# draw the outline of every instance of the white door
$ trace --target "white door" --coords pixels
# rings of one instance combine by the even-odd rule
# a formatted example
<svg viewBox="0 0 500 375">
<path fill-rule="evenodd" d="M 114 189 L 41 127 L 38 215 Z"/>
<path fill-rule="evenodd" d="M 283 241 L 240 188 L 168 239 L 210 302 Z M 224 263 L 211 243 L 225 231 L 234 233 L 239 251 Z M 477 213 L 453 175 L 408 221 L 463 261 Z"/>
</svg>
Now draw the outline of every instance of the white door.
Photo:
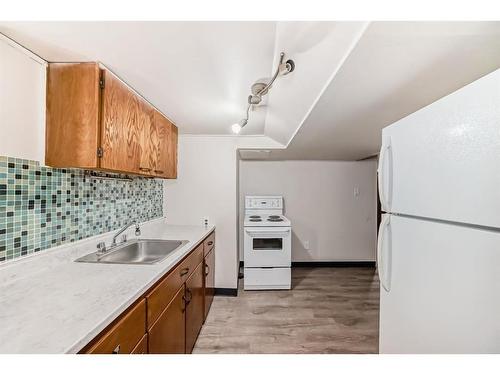
<svg viewBox="0 0 500 375">
<path fill-rule="evenodd" d="M 379 184 L 382 209 L 388 212 L 460 222 L 500 228 L 500 69 L 393 124 L 383 130 L 383 140 L 379 162 Z"/>
<path fill-rule="evenodd" d="M 380 306 L 380 330 L 379 349 L 381 353 L 500 353 L 500 232 L 408 218 L 392 215 L 384 215 L 380 232 L 379 255 L 381 287 Z"/>
</svg>

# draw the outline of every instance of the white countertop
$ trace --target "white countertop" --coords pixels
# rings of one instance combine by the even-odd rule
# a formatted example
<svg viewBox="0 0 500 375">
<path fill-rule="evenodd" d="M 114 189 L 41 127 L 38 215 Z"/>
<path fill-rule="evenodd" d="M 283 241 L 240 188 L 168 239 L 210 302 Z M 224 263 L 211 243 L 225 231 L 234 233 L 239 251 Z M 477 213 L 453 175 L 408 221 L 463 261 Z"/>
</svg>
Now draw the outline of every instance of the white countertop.
<svg viewBox="0 0 500 375">
<path fill-rule="evenodd" d="M 113 233 L 106 234 L 48 250 L 33 256 L 10 262 L 0 266 L 0 353 L 75 353 L 79 351 L 146 291 L 210 233 L 215 227 L 167 225 L 164 219 L 157 219 L 141 225 L 142 234 L 140 238 L 186 240 L 190 242 L 169 255 L 164 261 L 153 265 L 97 264 L 87 263 L 77 263 L 73 261 L 86 254 L 96 251 L 96 244 L 104 239 L 108 245 Z M 133 227 L 126 232 L 131 240 L 135 238 Z"/>
</svg>

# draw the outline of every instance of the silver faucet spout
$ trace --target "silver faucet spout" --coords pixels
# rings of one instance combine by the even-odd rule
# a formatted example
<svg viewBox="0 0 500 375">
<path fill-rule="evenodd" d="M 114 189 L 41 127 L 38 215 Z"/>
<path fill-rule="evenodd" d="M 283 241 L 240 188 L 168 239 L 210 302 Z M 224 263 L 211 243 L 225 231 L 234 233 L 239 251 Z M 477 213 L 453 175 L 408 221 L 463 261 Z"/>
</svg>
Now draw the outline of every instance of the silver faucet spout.
<svg viewBox="0 0 500 375">
<path fill-rule="evenodd" d="M 122 228 L 113 236 L 112 241 L 112 245 L 110 246 L 116 246 L 116 241 L 117 237 L 134 224 L 136 227 L 135 231 L 135 235 L 138 236 L 141 234 L 139 224 L 135 221 L 131 221 L 133 222 L 129 223 Z"/>
</svg>

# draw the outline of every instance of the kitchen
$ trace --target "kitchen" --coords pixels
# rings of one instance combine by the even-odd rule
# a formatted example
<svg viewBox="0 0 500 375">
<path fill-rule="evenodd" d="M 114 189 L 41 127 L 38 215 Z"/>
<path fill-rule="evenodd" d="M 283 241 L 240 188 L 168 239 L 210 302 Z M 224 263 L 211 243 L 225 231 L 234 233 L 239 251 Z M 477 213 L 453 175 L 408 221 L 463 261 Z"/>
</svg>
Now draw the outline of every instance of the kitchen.
<svg viewBox="0 0 500 375">
<path fill-rule="evenodd" d="M 492 296 L 499 292 L 498 203 L 491 199 L 500 187 L 495 157 L 500 149 L 497 101 L 500 97 L 500 22 L 354 21 L 128 21 L 56 22 L 0 21 L 0 121 L 2 128 L 0 143 L 0 353 L 207 354 L 479 354 L 500 352 L 499 304 Z"/>
</svg>

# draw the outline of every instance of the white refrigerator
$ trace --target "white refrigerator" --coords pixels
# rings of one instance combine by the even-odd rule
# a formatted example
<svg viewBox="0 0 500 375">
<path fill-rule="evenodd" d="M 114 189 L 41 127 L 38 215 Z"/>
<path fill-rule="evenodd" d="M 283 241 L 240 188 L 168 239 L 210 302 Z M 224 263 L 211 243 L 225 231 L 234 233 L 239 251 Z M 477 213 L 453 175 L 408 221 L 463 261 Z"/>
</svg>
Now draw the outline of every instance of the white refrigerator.
<svg viewBox="0 0 500 375">
<path fill-rule="evenodd" d="M 377 266 L 380 280 L 380 328 L 379 353 L 500 353 L 500 69 L 447 96 L 383 129 L 378 171 L 380 198 L 384 215 L 379 229 Z"/>
</svg>

